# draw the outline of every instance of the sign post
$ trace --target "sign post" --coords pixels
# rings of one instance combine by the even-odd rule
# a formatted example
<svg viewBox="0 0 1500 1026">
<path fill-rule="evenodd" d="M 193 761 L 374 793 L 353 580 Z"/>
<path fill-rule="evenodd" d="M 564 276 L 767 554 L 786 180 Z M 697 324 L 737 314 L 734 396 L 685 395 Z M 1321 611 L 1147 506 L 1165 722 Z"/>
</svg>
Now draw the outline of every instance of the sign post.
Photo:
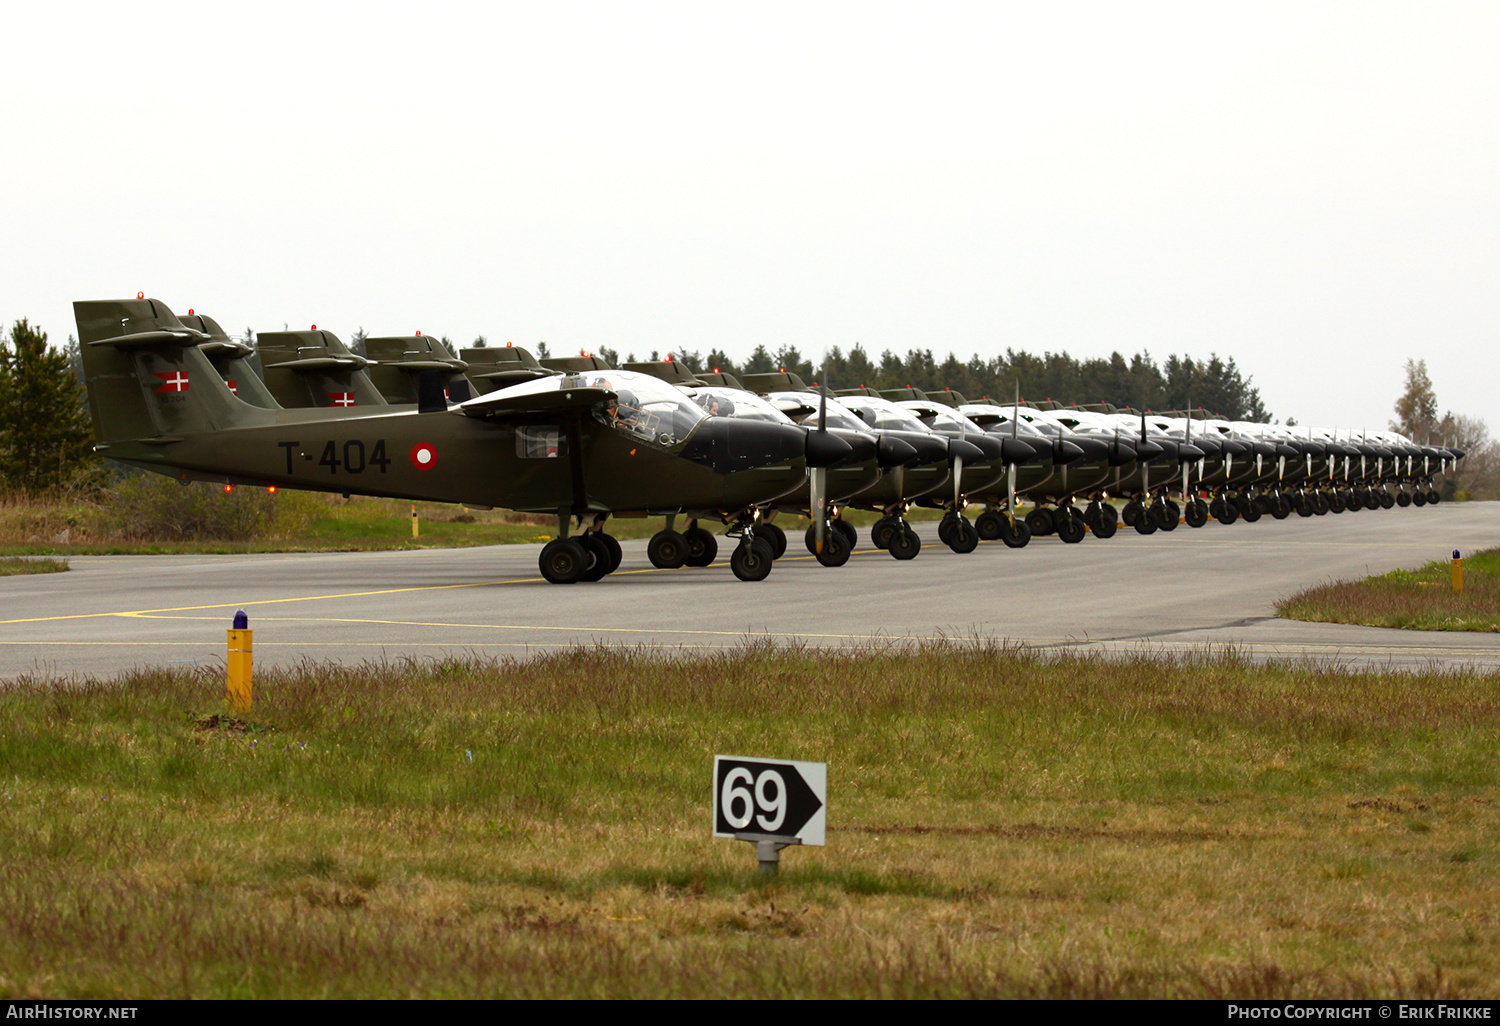
<svg viewBox="0 0 1500 1026">
<path fill-rule="evenodd" d="M 793 845 L 825 845 L 827 763 L 820 763 L 715 755 L 713 788 L 714 836 L 731 838 L 755 844 L 760 875 L 773 878 L 778 871 L 781 849 Z"/>
</svg>

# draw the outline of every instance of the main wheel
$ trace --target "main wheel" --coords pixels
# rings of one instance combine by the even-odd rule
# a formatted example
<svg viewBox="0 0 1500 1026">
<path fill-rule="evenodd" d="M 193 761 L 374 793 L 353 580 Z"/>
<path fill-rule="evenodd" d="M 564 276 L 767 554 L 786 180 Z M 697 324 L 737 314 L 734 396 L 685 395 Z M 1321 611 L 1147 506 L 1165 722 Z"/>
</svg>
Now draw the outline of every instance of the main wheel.
<svg viewBox="0 0 1500 1026">
<path fill-rule="evenodd" d="M 1016 519 L 1013 523 L 1009 517 L 1002 516 L 1002 529 L 1001 538 L 1007 547 L 1016 548 L 1026 547 L 1031 538 L 1031 533 L 1024 519 Z"/>
<path fill-rule="evenodd" d="M 1093 529 L 1095 536 L 1102 539 L 1107 539 L 1111 537 L 1117 532 L 1119 524 L 1119 515 L 1115 508 L 1109 503 L 1100 503 L 1094 519 Z"/>
<path fill-rule="evenodd" d="M 1036 508 L 1025 519 L 1028 528 L 1033 536 L 1041 536 L 1048 535 L 1054 532 L 1056 527 L 1053 511 L 1043 508 Z"/>
<path fill-rule="evenodd" d="M 1342 495 L 1338 490 L 1333 490 L 1327 493 L 1326 501 L 1329 511 L 1335 514 L 1341 514 L 1345 512 L 1346 506 Z"/>
<path fill-rule="evenodd" d="M 1255 523 L 1262 515 L 1262 511 L 1259 505 L 1255 500 L 1245 496 L 1241 496 L 1236 501 L 1236 505 L 1242 518 L 1248 523 Z"/>
<path fill-rule="evenodd" d="M 1411 495 L 1412 504 L 1418 507 L 1423 507 L 1428 503 L 1428 499 L 1426 493 L 1419 489 L 1413 491 Z"/>
<path fill-rule="evenodd" d="M 586 582 L 597 582 L 609 573 L 610 554 L 607 546 L 594 532 L 582 536 L 579 540 L 585 550 L 588 564 L 579 579 Z"/>
<path fill-rule="evenodd" d="M 684 564 L 695 567 L 704 567 L 710 565 L 716 557 L 718 547 L 715 535 L 700 527 L 695 527 L 683 533 L 687 551 Z"/>
<path fill-rule="evenodd" d="M 1298 515 L 1303 518 L 1308 518 L 1314 516 L 1316 512 L 1315 506 L 1312 500 L 1304 493 L 1298 493 L 1295 498 L 1294 508 Z"/>
<path fill-rule="evenodd" d="M 853 525 L 846 522 L 839 518 L 837 518 L 832 521 L 834 528 L 844 535 L 847 542 L 847 547 L 851 553 L 856 549 L 858 541 L 858 535 L 856 530 Z"/>
<path fill-rule="evenodd" d="M 1381 508 L 1388 510 L 1392 508 L 1397 504 L 1394 496 L 1388 491 L 1382 490 L 1377 493 L 1378 502 Z"/>
<path fill-rule="evenodd" d="M 994 510 L 989 510 L 979 515 L 974 522 L 975 529 L 981 540 L 996 540 L 1002 537 L 1005 527 L 1008 523 L 1005 516 Z"/>
<path fill-rule="evenodd" d="M 1143 507 L 1140 501 L 1133 499 L 1126 503 L 1123 509 L 1121 516 L 1124 525 L 1128 527 L 1134 527 L 1140 517 Z"/>
<path fill-rule="evenodd" d="M 1365 502 L 1365 508 L 1372 511 L 1379 510 L 1381 506 L 1380 494 L 1373 490 L 1366 493 Z"/>
<path fill-rule="evenodd" d="M 1398 492 L 1395 498 L 1396 504 L 1403 508 L 1409 507 L 1413 502 L 1411 494 L 1404 490 Z"/>
<path fill-rule="evenodd" d="M 571 584 L 581 579 L 589 564 L 589 558 L 583 546 L 575 539 L 556 538 L 543 547 L 539 559 L 539 567 L 544 578 L 552 584 Z"/>
<path fill-rule="evenodd" d="M 1230 525 L 1236 522 L 1240 515 L 1238 506 L 1232 501 L 1221 496 L 1218 500 L 1219 504 L 1219 511 L 1213 514 L 1221 524 Z"/>
<path fill-rule="evenodd" d="M 1312 502 L 1314 515 L 1323 516 L 1327 515 L 1329 511 L 1329 507 L 1326 495 L 1321 491 L 1316 491 L 1310 497 L 1310 501 Z"/>
<path fill-rule="evenodd" d="M 774 559 L 780 559 L 785 553 L 787 546 L 787 537 L 783 529 L 774 522 L 762 522 L 755 529 L 756 536 L 762 540 L 766 541 L 772 552 Z"/>
<path fill-rule="evenodd" d="M 1195 529 L 1203 527 L 1207 522 L 1209 518 L 1208 504 L 1201 499 L 1192 499 L 1185 504 L 1183 516 L 1188 526 Z"/>
<path fill-rule="evenodd" d="M 954 528 L 955 520 L 957 515 L 950 512 L 943 517 L 939 524 L 938 531 L 940 541 L 945 544 L 949 544 L 951 532 Z"/>
<path fill-rule="evenodd" d="M 1436 505 L 1441 501 L 1440 493 L 1435 489 L 1429 489 L 1427 493 L 1427 500 L 1429 504 Z"/>
<path fill-rule="evenodd" d="M 892 534 L 890 539 L 889 550 L 893 557 L 899 560 L 909 560 L 915 558 L 921 547 L 920 537 L 909 526 L 902 524 L 898 530 Z"/>
<path fill-rule="evenodd" d="M 743 581 L 759 581 L 764 579 L 770 572 L 774 559 L 771 548 L 764 540 L 758 538 L 750 542 L 740 541 L 731 557 L 731 568 L 736 577 Z"/>
<path fill-rule="evenodd" d="M 648 558 L 653 565 L 662 569 L 679 568 L 685 564 L 688 553 L 688 545 L 682 534 L 669 530 L 664 530 L 655 534 L 649 541 L 647 550 Z"/>
<path fill-rule="evenodd" d="M 1081 515 L 1074 507 L 1068 506 L 1060 509 L 1054 519 L 1055 530 L 1059 538 L 1065 543 L 1074 544 L 1082 541 L 1086 533 L 1085 525 Z"/>
<path fill-rule="evenodd" d="M 1148 508 L 1143 508 L 1138 511 L 1133 527 L 1139 534 L 1146 535 L 1154 533 L 1158 528 L 1158 522 L 1155 515 L 1156 506 Z"/>
<path fill-rule="evenodd" d="M 1175 530 L 1179 525 L 1181 518 L 1181 513 L 1177 504 L 1169 501 L 1163 501 L 1152 508 L 1151 512 L 1159 529 L 1170 532 Z"/>
<path fill-rule="evenodd" d="M 979 537 L 976 529 L 968 520 L 960 515 L 956 517 L 950 528 L 946 543 L 956 553 L 965 554 L 974 551 L 978 544 Z"/>
<path fill-rule="evenodd" d="M 1290 516 L 1292 509 L 1290 501 L 1286 496 L 1276 496 L 1272 504 L 1271 515 L 1278 520 L 1284 520 Z"/>
<path fill-rule="evenodd" d="M 609 551 L 609 568 L 607 573 L 614 573 L 621 564 L 623 555 L 621 547 L 617 539 L 606 533 L 601 532 L 596 535 L 605 545 Z"/>
<path fill-rule="evenodd" d="M 871 529 L 871 541 L 876 548 L 884 550 L 889 548 L 892 534 L 899 529 L 899 522 L 893 518 L 887 517 L 876 522 Z"/>
<path fill-rule="evenodd" d="M 850 555 L 850 551 L 846 537 L 843 532 L 836 529 L 830 529 L 826 532 L 822 553 L 814 553 L 817 560 L 822 566 L 833 567 L 841 566 L 848 562 Z"/>
<path fill-rule="evenodd" d="M 1363 500 L 1354 489 L 1345 489 L 1342 493 L 1342 497 L 1346 511 L 1355 512 L 1364 509 Z"/>
</svg>

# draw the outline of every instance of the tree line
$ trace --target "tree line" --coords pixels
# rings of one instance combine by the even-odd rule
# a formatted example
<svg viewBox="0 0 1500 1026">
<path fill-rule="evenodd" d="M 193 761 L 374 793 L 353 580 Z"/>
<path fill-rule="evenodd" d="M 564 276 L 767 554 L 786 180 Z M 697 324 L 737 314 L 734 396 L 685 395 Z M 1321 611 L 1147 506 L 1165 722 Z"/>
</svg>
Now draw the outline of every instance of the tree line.
<svg viewBox="0 0 1500 1026">
<path fill-rule="evenodd" d="M 1013 401 L 1017 388 L 1022 399 L 1084 404 L 1103 402 L 1145 410 L 1164 410 L 1201 407 L 1229 419 L 1268 422 L 1271 418 L 1251 380 L 1241 372 L 1234 359 L 1211 354 L 1207 361 L 1173 355 L 1160 365 L 1145 351 L 1127 358 L 1116 351 L 1107 358 L 1078 359 L 1066 353 L 1014 351 L 993 358 L 976 355 L 964 362 L 951 352 L 939 360 L 931 349 L 912 349 L 903 357 L 887 349 L 876 360 L 858 343 L 847 352 L 831 346 L 819 366 L 792 345 L 772 351 L 760 344 L 742 364 L 716 348 L 705 354 L 687 350 L 672 355 L 698 371 L 720 370 L 737 375 L 786 369 L 810 382 L 821 381 L 836 389 L 862 386 L 884 389 L 912 386 L 926 391 L 950 388 L 973 400 Z M 601 347 L 600 357 L 618 364 L 617 352 Z M 648 359 L 661 358 L 653 351 Z M 634 362 L 633 353 L 624 360 Z"/>
</svg>

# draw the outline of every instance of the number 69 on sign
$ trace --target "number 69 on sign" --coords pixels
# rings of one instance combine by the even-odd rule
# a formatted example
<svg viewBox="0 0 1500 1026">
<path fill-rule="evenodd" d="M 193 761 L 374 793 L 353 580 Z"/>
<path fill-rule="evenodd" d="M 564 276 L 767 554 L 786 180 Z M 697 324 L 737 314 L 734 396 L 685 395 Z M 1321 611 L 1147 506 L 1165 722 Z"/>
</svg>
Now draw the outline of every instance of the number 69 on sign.
<svg viewBox="0 0 1500 1026">
<path fill-rule="evenodd" d="M 746 835 L 768 838 L 780 838 L 807 845 L 823 845 L 826 831 L 826 764 L 720 755 L 715 757 L 714 778 L 714 836 L 748 839 Z"/>
</svg>

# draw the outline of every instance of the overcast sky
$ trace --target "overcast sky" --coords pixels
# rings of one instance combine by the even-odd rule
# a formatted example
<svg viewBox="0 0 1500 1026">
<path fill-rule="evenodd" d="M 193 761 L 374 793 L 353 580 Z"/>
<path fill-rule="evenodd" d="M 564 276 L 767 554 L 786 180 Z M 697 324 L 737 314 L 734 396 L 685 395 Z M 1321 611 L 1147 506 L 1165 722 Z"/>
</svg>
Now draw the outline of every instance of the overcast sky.
<svg viewBox="0 0 1500 1026">
<path fill-rule="evenodd" d="M 72 300 L 146 294 L 217 317 L 232 333 L 316 324 L 339 333 L 429 334 L 635 352 L 793 345 L 815 357 L 828 345 L 995 354 L 1007 349 L 1234 356 L 1277 417 L 1377 429 L 1389 421 L 1408 357 L 1426 358 L 1441 406 L 1500 425 L 1496 343 L 1500 292 L 1500 3 L 774 3 L 321 3 L 289 4 L 6 4 L 0 76 L 0 319 L 32 318 L 59 343 L 73 330 Z"/>
</svg>

